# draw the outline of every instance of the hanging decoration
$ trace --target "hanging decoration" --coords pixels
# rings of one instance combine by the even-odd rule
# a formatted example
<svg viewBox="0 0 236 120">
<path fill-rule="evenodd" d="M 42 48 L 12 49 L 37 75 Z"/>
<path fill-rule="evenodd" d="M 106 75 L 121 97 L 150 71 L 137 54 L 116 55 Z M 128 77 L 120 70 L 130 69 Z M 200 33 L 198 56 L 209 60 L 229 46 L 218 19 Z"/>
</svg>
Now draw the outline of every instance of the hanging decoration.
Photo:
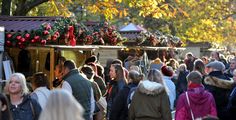
<svg viewBox="0 0 236 120">
<path fill-rule="evenodd" d="M 146 32 L 142 32 L 136 37 L 136 41 L 137 45 L 146 46 L 150 46 L 167 47 L 181 47 L 182 43 L 182 42 L 179 37 L 170 35 L 165 35 L 159 31 L 154 32 L 156 33 Z"/>
<path fill-rule="evenodd" d="M 6 39 L 5 45 L 9 47 L 18 47 L 22 49 L 30 45 L 32 46 L 36 46 L 53 45 L 53 44 L 60 45 L 69 45 L 73 46 L 78 45 L 120 45 L 128 39 L 124 38 L 117 32 L 115 27 L 108 24 L 110 23 L 106 22 L 98 23 L 97 24 L 90 28 L 89 28 L 82 23 L 78 24 L 77 21 L 73 18 L 61 18 L 57 20 L 56 20 L 53 25 L 52 25 L 48 23 L 43 23 L 40 27 L 39 29 L 30 31 L 20 32 L 11 32 L 5 33 Z"/>
</svg>

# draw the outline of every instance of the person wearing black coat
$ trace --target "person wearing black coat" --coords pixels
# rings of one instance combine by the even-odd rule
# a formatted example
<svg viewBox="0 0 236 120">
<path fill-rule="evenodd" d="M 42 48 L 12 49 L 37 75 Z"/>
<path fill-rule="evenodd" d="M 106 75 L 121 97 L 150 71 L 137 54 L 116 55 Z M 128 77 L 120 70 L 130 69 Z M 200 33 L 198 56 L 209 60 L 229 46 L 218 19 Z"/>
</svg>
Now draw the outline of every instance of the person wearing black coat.
<svg viewBox="0 0 236 120">
<path fill-rule="evenodd" d="M 129 100 L 132 100 L 131 95 L 132 94 L 130 90 L 133 89 L 134 93 L 137 87 L 139 82 L 143 77 L 139 72 L 132 70 L 129 73 L 129 84 L 123 87 L 124 88 L 120 91 L 118 93 L 114 100 L 111 108 L 111 112 L 110 115 L 109 120 L 128 120 L 128 97 L 130 97 Z"/>
<path fill-rule="evenodd" d="M 228 119 L 227 112 L 227 108 L 228 100 L 230 93 L 231 89 L 232 90 L 234 83 L 233 81 L 229 81 L 231 80 L 226 76 L 223 73 L 223 69 L 224 71 L 225 67 L 223 63 L 218 61 L 213 61 L 215 62 L 211 62 L 205 66 L 208 67 L 209 71 L 208 77 L 207 75 L 204 80 L 205 85 L 205 89 L 212 93 L 213 96 L 215 100 L 216 104 L 217 112 L 219 119 L 225 120 Z"/>
</svg>

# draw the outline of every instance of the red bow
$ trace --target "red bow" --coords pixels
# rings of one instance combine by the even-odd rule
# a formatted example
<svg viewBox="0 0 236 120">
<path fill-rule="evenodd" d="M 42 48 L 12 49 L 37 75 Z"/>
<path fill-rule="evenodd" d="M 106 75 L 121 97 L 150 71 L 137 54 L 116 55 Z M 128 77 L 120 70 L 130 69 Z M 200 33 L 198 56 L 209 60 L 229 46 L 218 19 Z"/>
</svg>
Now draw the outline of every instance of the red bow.
<svg viewBox="0 0 236 120">
<path fill-rule="evenodd" d="M 73 26 L 69 26 L 69 31 L 68 29 L 69 33 L 69 43 L 68 41 L 69 45 L 75 46 L 76 45 L 76 41 L 74 33 L 74 27 Z"/>
</svg>

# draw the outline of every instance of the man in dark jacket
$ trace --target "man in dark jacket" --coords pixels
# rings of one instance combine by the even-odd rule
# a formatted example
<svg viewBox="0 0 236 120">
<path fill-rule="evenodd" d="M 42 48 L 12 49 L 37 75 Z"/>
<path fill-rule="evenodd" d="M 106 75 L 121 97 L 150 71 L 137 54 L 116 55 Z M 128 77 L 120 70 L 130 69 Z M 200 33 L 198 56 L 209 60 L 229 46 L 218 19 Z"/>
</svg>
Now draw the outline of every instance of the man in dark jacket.
<svg viewBox="0 0 236 120">
<path fill-rule="evenodd" d="M 95 101 L 93 95 L 92 86 L 90 82 L 83 77 L 81 75 L 76 67 L 76 65 L 73 60 L 68 60 L 64 62 L 64 67 L 63 71 L 64 75 L 63 78 L 64 81 L 62 85 L 62 88 L 67 90 L 71 93 L 73 94 L 73 95 L 76 99 L 83 107 L 85 110 L 84 116 L 85 120 L 91 120 L 92 118 L 92 114 L 94 111 Z"/>
<path fill-rule="evenodd" d="M 228 98 L 231 90 L 233 86 L 233 81 L 229 81 L 231 80 L 226 76 L 223 73 L 225 67 L 223 63 L 219 61 L 213 61 L 206 65 L 207 68 L 208 66 L 209 72 L 208 76 L 204 79 L 205 87 L 209 92 L 211 92 L 214 97 L 216 104 L 218 117 L 223 120 L 227 119 L 226 113 L 226 109 L 228 102 Z"/>
</svg>

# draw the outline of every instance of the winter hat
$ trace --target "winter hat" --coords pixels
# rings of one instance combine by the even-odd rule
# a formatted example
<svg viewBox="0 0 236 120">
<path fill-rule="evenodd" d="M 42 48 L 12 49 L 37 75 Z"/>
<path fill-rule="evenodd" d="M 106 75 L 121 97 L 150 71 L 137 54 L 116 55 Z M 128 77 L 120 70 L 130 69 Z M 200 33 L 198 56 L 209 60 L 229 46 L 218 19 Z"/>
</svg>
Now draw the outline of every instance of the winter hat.
<svg viewBox="0 0 236 120">
<path fill-rule="evenodd" d="M 85 60 L 85 64 L 93 63 L 97 62 L 97 57 L 94 55 L 91 56 Z"/>
<path fill-rule="evenodd" d="M 221 62 L 216 60 L 212 62 L 211 62 L 206 65 L 206 67 L 209 67 L 215 69 L 219 71 L 223 71 L 225 69 L 225 65 Z"/>
<path fill-rule="evenodd" d="M 163 66 L 161 69 L 162 74 L 165 76 L 167 76 L 171 77 L 174 73 L 173 74 L 173 69 L 169 66 Z"/>
<path fill-rule="evenodd" d="M 202 81 L 202 75 L 197 71 L 192 71 L 192 72 L 188 74 L 186 78 L 187 78 L 187 81 L 192 81 L 194 83 L 200 84 Z"/>
</svg>

